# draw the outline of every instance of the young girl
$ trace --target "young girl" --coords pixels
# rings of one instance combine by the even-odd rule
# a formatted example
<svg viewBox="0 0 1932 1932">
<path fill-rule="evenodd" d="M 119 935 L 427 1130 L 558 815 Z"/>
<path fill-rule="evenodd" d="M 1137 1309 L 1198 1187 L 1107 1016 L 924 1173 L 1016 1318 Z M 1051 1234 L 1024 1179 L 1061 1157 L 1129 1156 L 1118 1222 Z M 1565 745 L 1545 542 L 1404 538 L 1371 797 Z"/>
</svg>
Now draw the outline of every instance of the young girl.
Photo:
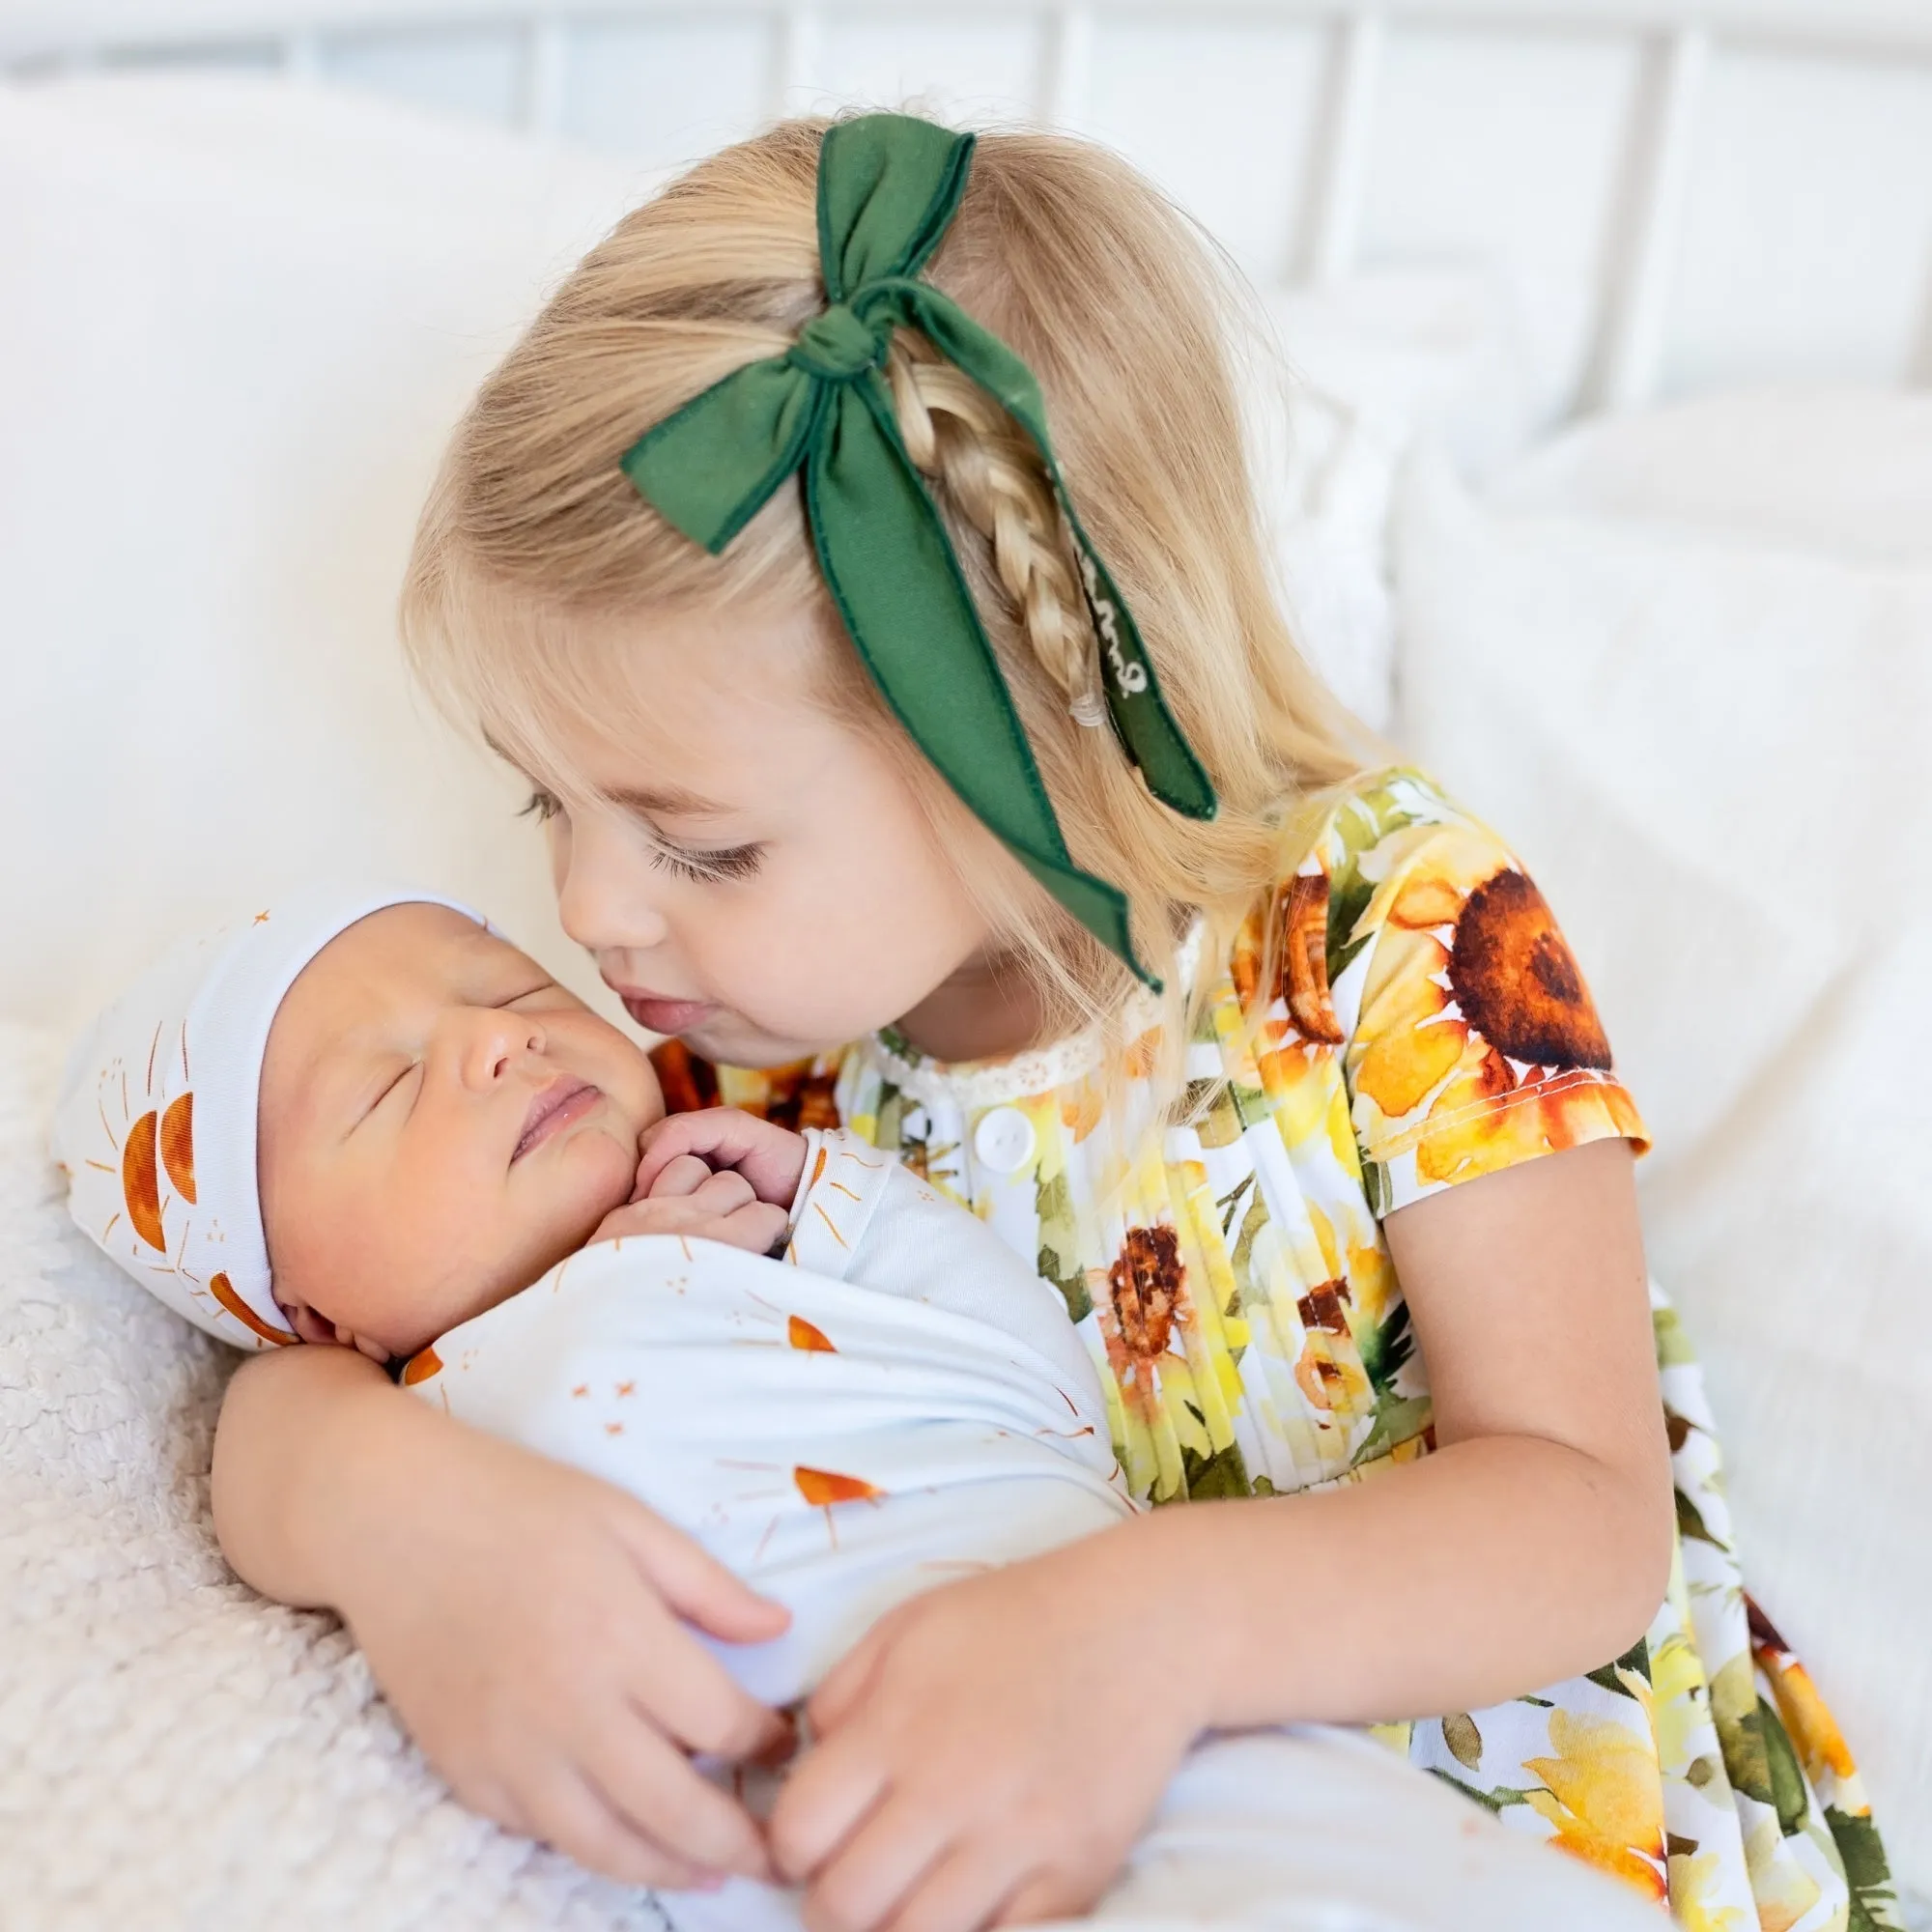
<svg viewBox="0 0 1932 1932">
<path fill-rule="evenodd" d="M 628 1499 L 411 1404 L 353 1351 L 287 1350 L 236 1376 L 216 1443 L 216 1521 L 237 1570 L 270 1595 L 341 1610 L 408 1724 L 467 1802 L 622 1878 L 685 1886 L 726 1871 L 805 1879 L 813 1928 L 968 1928 L 1081 1911 L 1105 1886 L 1190 1741 L 1205 1730 L 1310 1719 L 1363 1724 L 1478 1804 L 1628 1882 L 1693 1927 L 1891 1925 L 1884 1858 L 1845 1747 L 1801 1668 L 1741 1593 L 1708 1412 L 1672 1317 L 1647 1295 L 1631 1168 L 1643 1135 L 1569 949 L 1511 853 L 1414 772 L 1379 772 L 1297 659 L 1264 579 L 1210 252 L 1141 180 L 1101 151 L 1044 135 L 952 136 L 925 121 L 789 122 L 699 166 L 628 219 L 570 278 L 476 400 L 424 519 L 406 601 L 407 632 L 430 682 L 532 781 L 564 919 L 691 1092 L 856 1130 L 973 1208 L 1058 1285 L 1106 1383 L 1118 1460 L 1154 1511 L 1051 1555 L 936 1590 L 880 1624 L 813 1697 L 809 1749 L 763 1836 L 686 1754 L 757 1755 L 782 1737 L 683 1626 L 740 1642 L 770 1636 L 779 1615 Z M 665 1142 L 729 1158 L 696 1114 Z"/>
</svg>

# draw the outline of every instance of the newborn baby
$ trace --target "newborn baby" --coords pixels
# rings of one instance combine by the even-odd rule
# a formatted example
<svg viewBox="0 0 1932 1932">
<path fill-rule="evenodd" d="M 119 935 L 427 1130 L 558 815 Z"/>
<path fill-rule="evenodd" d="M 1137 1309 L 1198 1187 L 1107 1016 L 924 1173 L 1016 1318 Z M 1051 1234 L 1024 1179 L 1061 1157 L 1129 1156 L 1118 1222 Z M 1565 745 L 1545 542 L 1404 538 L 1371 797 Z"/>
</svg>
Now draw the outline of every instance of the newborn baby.
<svg viewBox="0 0 1932 1932">
<path fill-rule="evenodd" d="M 174 954 L 112 1008 L 71 1063 L 57 1132 L 76 1220 L 132 1274 L 207 1329 L 247 1347 L 331 1342 L 405 1362 L 402 1383 L 461 1418 L 623 1485 L 794 1613 L 774 1644 L 719 1652 L 753 1694 L 776 1705 L 797 1700 L 893 1603 L 952 1577 L 1043 1550 L 1132 1513 L 1111 1450 L 1101 1383 L 1057 1294 L 973 1216 L 846 1133 L 798 1135 L 739 1114 L 706 1117 L 711 1160 L 640 1147 L 665 1110 L 646 1056 L 469 912 L 423 895 L 315 892 L 271 908 L 231 936 Z"/>
</svg>

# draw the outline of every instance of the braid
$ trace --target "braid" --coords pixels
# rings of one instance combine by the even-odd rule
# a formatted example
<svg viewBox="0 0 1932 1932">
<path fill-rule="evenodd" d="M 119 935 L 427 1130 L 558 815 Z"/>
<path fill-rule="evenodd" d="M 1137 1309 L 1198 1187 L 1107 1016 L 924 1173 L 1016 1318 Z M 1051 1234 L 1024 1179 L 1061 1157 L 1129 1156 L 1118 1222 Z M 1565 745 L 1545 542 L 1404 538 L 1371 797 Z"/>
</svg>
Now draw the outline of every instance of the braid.
<svg viewBox="0 0 1932 1932">
<path fill-rule="evenodd" d="M 1016 611 L 1037 659 L 1083 723 L 1099 724 L 1104 718 L 1095 641 L 1059 503 L 1037 450 L 998 403 L 916 335 L 897 332 L 887 364 L 900 435 L 915 466 L 943 484 L 952 499 L 991 545 L 995 571 Z"/>
</svg>

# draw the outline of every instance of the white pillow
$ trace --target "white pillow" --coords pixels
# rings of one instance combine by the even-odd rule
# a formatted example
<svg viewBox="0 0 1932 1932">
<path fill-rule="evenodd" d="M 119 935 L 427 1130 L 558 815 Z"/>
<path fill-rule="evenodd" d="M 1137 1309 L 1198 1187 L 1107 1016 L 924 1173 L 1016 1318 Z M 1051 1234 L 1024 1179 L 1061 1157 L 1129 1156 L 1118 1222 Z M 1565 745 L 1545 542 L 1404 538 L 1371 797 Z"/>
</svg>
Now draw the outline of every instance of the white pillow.
<svg viewBox="0 0 1932 1932">
<path fill-rule="evenodd" d="M 1331 286 L 1270 294 L 1259 304 L 1260 340 L 1240 363 L 1253 473 L 1276 583 L 1305 654 L 1344 702 L 1377 731 L 1388 728 L 1393 705 L 1394 624 L 1387 568 L 1387 526 L 1395 477 L 1406 451 L 1423 432 L 1443 438 L 1465 471 L 1481 474 L 1526 443 L 1535 407 L 1513 306 L 1498 280 L 1478 269 L 1369 271 Z"/>
<path fill-rule="evenodd" d="M 1588 421 L 1560 436 L 1494 479 L 1485 495 L 1492 507 L 1515 512 L 1561 512 L 1695 527 L 1875 561 L 1932 559 L 1932 392 L 1842 386 L 1798 386 L 1724 393 L 1672 406 Z"/>
<path fill-rule="evenodd" d="M 1726 1447 L 1747 1578 L 1811 1664 L 1863 1762 L 1902 1877 L 1932 1890 L 1932 1664 L 1919 1635 L 1932 1593 L 1932 1127 L 1915 1083 L 1932 1056 L 1926 1003 L 1932 803 L 1921 773 L 1932 731 L 1932 567 L 1887 566 L 1641 523 L 1488 512 L 1432 456 L 1406 478 L 1394 545 L 1402 624 L 1401 735 L 1413 753 L 1518 844 L 1577 947 L 1619 1057 L 1657 1140 L 1643 1178 L 1651 1259 L 1701 1346 Z"/>
<path fill-rule="evenodd" d="M 405 682 L 392 611 L 413 523 L 443 440 L 474 385 L 554 279 L 642 190 L 625 171 L 412 116 L 368 100 L 259 80 L 170 76 L 0 88 L 0 249 L 9 288 L 0 309 L 0 637 L 5 637 L 8 736 L 0 807 L 11 831 L 0 865 L 0 1012 L 70 1030 L 171 937 L 318 868 L 412 876 L 472 899 L 582 984 L 593 983 L 556 929 L 537 839 L 518 835 L 508 782 L 426 719 Z"/>
</svg>

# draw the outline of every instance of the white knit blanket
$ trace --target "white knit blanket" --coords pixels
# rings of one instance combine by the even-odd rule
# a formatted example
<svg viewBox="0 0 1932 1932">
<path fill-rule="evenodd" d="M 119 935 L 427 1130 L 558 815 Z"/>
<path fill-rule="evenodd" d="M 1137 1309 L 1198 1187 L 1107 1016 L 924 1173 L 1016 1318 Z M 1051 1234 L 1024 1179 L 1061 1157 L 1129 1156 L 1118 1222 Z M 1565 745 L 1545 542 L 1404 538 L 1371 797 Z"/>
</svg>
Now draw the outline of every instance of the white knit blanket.
<svg viewBox="0 0 1932 1932">
<path fill-rule="evenodd" d="M 513 1932 L 513 1928 L 663 1932 L 665 1918 L 648 1895 L 611 1886 L 464 1812 L 402 1735 L 355 1649 L 333 1619 L 266 1604 L 227 1571 L 211 1529 L 207 1476 L 213 1423 L 232 1356 L 129 1282 L 70 1225 L 43 1137 L 60 1055 L 47 1037 L 0 1023 L 0 1929 L 22 1932 Z M 1281 1932 L 1641 1931 L 1654 1916 L 1569 1861 L 1518 1838 L 1376 1747 L 1328 1735 L 1267 1733 L 1206 1747 L 1190 1763 L 1101 1916 L 1137 1932 L 1240 1923 Z"/>
</svg>

